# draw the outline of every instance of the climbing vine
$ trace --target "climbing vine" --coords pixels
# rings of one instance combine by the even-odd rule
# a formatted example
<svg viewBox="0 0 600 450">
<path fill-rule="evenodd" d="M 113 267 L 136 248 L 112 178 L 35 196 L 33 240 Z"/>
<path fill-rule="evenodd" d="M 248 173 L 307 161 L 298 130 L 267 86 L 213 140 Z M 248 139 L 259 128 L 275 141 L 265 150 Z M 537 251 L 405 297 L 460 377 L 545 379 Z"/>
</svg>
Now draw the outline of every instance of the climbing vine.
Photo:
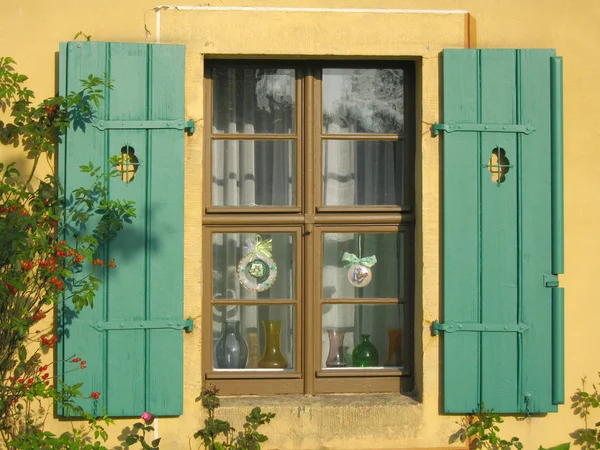
<svg viewBox="0 0 600 450">
<path fill-rule="evenodd" d="M 91 164 L 80 168 L 90 176 L 89 185 L 75 188 L 67 199 L 55 172 L 39 176 L 37 168 L 40 160 L 46 160 L 49 167 L 54 167 L 56 144 L 69 127 L 82 127 L 91 121 L 106 89 L 111 88 L 108 80 L 93 75 L 83 80 L 81 91 L 46 99 L 36 104 L 34 93 L 26 87 L 27 77 L 17 72 L 13 58 L 0 56 L 0 147 L 13 147 L 22 151 L 15 161 L 0 162 L 0 343 L 0 437 L 8 448 L 102 448 L 99 440 L 108 438 L 102 424 L 110 423 L 111 419 L 80 409 L 76 399 L 84 397 L 97 401 L 102 393 L 85 391 L 85 385 L 65 386 L 55 376 L 53 351 L 60 337 L 54 323 L 57 306 L 67 301 L 75 311 L 93 306 L 102 271 L 116 268 L 116 261 L 100 259 L 99 252 L 106 242 L 113 238 L 136 213 L 132 202 L 108 199 L 106 184 L 109 177 L 120 175 L 116 170 L 106 173 Z M 87 418 L 89 426 L 86 430 L 73 426 L 70 432 L 57 436 L 43 428 L 53 403 L 67 415 Z M 85 355 L 66 355 L 65 363 L 73 370 L 86 370 Z M 17 169 L 17 162 L 26 158 L 31 161 L 30 169 L 23 173 Z"/>
</svg>

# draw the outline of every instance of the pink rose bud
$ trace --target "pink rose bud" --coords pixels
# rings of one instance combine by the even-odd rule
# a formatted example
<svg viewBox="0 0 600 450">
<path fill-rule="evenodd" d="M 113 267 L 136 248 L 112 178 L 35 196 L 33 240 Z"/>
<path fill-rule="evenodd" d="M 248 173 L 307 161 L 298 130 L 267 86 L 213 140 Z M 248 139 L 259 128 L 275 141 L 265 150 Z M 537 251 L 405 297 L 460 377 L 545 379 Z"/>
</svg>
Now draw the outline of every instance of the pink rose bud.
<svg viewBox="0 0 600 450">
<path fill-rule="evenodd" d="M 145 412 L 141 415 L 141 419 L 147 422 L 150 422 L 148 421 L 152 420 L 152 416 L 149 412 Z"/>
</svg>

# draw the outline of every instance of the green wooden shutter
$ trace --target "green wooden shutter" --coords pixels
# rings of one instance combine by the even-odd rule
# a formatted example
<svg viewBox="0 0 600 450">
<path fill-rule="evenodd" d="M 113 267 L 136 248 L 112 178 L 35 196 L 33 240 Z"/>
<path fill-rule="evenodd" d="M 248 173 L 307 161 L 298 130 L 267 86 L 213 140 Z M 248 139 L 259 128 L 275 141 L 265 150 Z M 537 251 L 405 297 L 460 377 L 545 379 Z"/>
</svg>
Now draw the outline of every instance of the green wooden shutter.
<svg viewBox="0 0 600 450">
<path fill-rule="evenodd" d="M 83 383 L 82 392 L 88 395 L 95 390 L 101 394 L 96 410 L 100 413 L 104 408 L 110 416 L 140 416 L 145 410 L 157 415 L 177 415 L 182 414 L 183 358 L 183 276 L 184 104 L 184 46 L 90 42 L 71 42 L 60 46 L 60 88 L 62 93 L 79 90 L 81 79 L 106 73 L 114 84 L 113 90 L 107 90 L 94 123 L 68 130 L 59 148 L 59 171 L 67 197 L 75 187 L 89 185 L 89 176 L 80 172 L 79 166 L 91 162 L 108 170 L 108 157 L 121 155 L 123 148 L 131 147 L 140 164 L 133 180 L 127 183 L 118 178 L 111 179 L 109 188 L 111 198 L 136 201 L 137 218 L 103 249 L 102 258 L 116 258 L 117 269 L 100 269 L 99 275 L 104 281 L 94 300 L 94 307 L 76 313 L 69 303 L 65 303 L 60 316 L 59 360 L 76 355 L 87 362 L 87 369 L 74 371 L 75 364 L 58 362 L 58 374 L 67 384 Z M 82 404 L 86 410 L 93 411 L 95 406 L 91 400 Z"/>
<path fill-rule="evenodd" d="M 443 324 L 433 323 L 434 334 L 443 330 L 444 411 L 451 413 L 469 413 L 484 408 L 506 413 L 530 413 L 556 411 L 563 398 L 562 289 L 558 287 L 557 274 L 562 273 L 562 114 L 561 61 L 552 50 L 444 50 L 443 55 L 443 124 L 434 126 L 434 132 L 443 131 Z M 499 162 L 508 166 L 503 180 L 493 181 L 489 166 L 493 151 L 504 153 Z"/>
</svg>

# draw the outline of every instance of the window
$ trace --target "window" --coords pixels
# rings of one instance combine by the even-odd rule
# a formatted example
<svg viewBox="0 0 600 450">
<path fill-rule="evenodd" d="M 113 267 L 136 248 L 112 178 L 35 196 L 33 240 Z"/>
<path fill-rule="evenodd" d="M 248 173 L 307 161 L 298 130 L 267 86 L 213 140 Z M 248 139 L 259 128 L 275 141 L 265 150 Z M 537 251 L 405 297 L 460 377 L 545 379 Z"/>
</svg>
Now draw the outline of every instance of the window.
<svg viewBox="0 0 600 450">
<path fill-rule="evenodd" d="M 201 231 L 188 218 L 186 227 L 193 237 L 203 232 L 204 281 L 202 341 L 203 377 L 216 381 L 224 393 L 300 393 L 396 391 L 411 388 L 413 289 L 413 239 L 414 79 L 412 62 L 354 63 L 212 63 L 207 66 L 205 209 Z M 431 329 L 443 336 L 443 408 L 448 413 L 470 413 L 485 405 L 503 413 L 534 413 L 554 411 L 564 400 L 564 293 L 557 276 L 563 272 L 562 138 L 562 63 L 553 50 L 452 50 L 443 50 L 442 86 L 444 123 L 432 127 L 434 132 L 444 131 L 442 155 L 442 315 Z M 106 72 L 115 85 L 99 108 L 97 125 L 68 130 L 59 147 L 58 163 L 66 198 L 82 182 L 79 166 L 91 162 L 102 168 L 109 156 L 135 155 L 138 161 L 135 177 L 113 178 L 108 186 L 112 198 L 134 200 L 141 213 L 101 256 L 116 256 L 120 270 L 103 272 L 94 308 L 77 312 L 67 299 L 57 318 L 57 376 L 67 384 L 83 383 L 91 391 L 104 392 L 97 403 L 90 398 L 79 403 L 89 411 L 105 409 L 110 416 L 135 416 L 146 410 L 161 416 L 183 413 L 184 331 L 192 331 L 192 319 L 184 320 L 184 267 L 195 276 L 192 251 L 184 262 L 184 47 L 168 45 L 91 42 L 76 42 L 60 45 L 60 93 L 80 90 L 80 80 L 92 73 Z M 491 178 L 489 162 L 495 151 L 510 162 L 504 181 Z M 377 362 L 369 360 L 370 345 L 362 345 L 362 367 L 355 366 L 354 349 L 368 333 L 378 352 Z M 70 355 L 86 356 L 88 370 L 73 372 L 66 361 Z M 437 210 L 437 193 L 423 192 L 423 211 Z M 423 168 L 436 182 L 435 163 Z M 196 302 L 193 286 L 185 301 Z M 438 253 L 435 243 L 422 252 Z M 435 269 L 436 257 L 427 261 Z"/>
<path fill-rule="evenodd" d="M 224 394 L 267 393 L 397 392 L 410 385 L 412 358 L 412 325 L 413 303 L 412 274 L 413 248 L 414 71 L 412 61 L 314 63 L 214 61 L 206 65 L 205 207 L 203 237 L 204 259 L 203 360 L 206 378 L 218 384 Z"/>
</svg>

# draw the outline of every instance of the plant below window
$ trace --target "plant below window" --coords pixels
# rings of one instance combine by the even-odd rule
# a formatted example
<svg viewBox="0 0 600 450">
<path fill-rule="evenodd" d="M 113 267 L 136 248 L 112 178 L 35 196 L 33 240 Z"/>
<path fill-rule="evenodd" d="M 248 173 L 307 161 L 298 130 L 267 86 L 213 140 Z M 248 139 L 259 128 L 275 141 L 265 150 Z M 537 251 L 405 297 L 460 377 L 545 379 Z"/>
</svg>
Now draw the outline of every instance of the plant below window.
<svg viewBox="0 0 600 450">
<path fill-rule="evenodd" d="M 509 440 L 500 437 L 498 433 L 500 429 L 498 425 L 504 422 L 504 418 L 490 410 L 486 410 L 482 405 L 481 411 L 476 414 L 468 416 L 463 419 L 462 427 L 459 431 L 456 436 L 463 443 L 467 439 L 469 449 L 477 449 L 481 448 L 490 449 L 509 449 L 514 448 L 520 450 L 524 447 L 518 437 L 513 437 Z"/>
<path fill-rule="evenodd" d="M 470 450 L 476 449 L 503 450 L 515 449 L 520 450 L 525 447 L 518 437 L 513 437 L 509 440 L 504 439 L 499 435 L 500 429 L 499 425 L 504 422 L 503 417 L 491 410 L 486 410 L 483 405 L 481 410 L 477 413 L 464 417 L 460 425 L 460 429 L 450 437 L 449 443 L 453 443 L 458 440 L 461 442 L 467 442 L 467 448 Z M 548 448 L 539 446 L 537 450 L 568 450 L 570 447 L 570 443 L 564 443 Z M 589 448 L 600 448 L 600 447 L 586 447 Z"/>
<path fill-rule="evenodd" d="M 600 449 L 600 422 L 594 422 L 594 427 L 589 427 L 589 416 L 592 414 L 590 410 L 600 408 L 600 395 L 595 384 L 592 384 L 592 390 L 586 389 L 586 380 L 582 379 L 582 389 L 577 389 L 576 393 L 570 398 L 573 402 L 572 407 L 574 410 L 574 414 L 578 415 L 584 420 L 584 427 L 576 430 L 571 435 L 575 445 L 579 445 L 584 449 Z"/>
<path fill-rule="evenodd" d="M 154 439 L 150 444 L 146 442 L 146 433 L 153 432 L 154 430 L 153 424 L 154 418 L 150 413 L 144 412 L 141 416 L 142 422 L 136 422 L 133 426 L 133 432 L 125 437 L 125 444 L 128 446 L 132 446 L 138 443 L 141 445 L 144 450 L 158 450 L 161 438 Z"/>
<path fill-rule="evenodd" d="M 219 390 L 214 386 L 209 386 L 202 389 L 200 396 L 196 398 L 196 401 L 201 401 L 208 414 L 208 418 L 205 419 L 203 428 L 194 433 L 194 438 L 202 440 L 203 447 L 208 450 L 258 450 L 261 448 L 260 444 L 268 440 L 267 436 L 258 432 L 259 427 L 270 422 L 276 416 L 272 412 L 262 413 L 261 407 L 255 407 L 246 418 L 242 431 L 237 432 L 231 425 L 229 421 L 222 420 L 215 418 L 215 411 L 220 405 L 220 399 L 216 396 Z M 222 439 L 219 435 L 223 435 Z"/>
<path fill-rule="evenodd" d="M 30 172 L 25 176 L 18 171 L 15 162 L 0 165 L 0 343 L 0 437 L 9 448 L 35 449 L 46 448 L 103 448 L 98 439 L 106 440 L 107 436 L 101 424 L 112 423 L 108 417 L 97 419 L 98 411 L 86 412 L 76 405 L 76 400 L 83 397 L 81 385 L 67 386 L 53 380 L 51 358 L 43 356 L 51 352 L 59 339 L 50 319 L 57 305 L 68 300 L 77 311 L 92 306 L 102 271 L 116 267 L 115 261 L 99 259 L 99 252 L 107 241 L 113 238 L 135 214 L 132 202 L 108 199 L 106 184 L 108 177 L 120 175 L 116 170 L 106 174 L 91 164 L 80 168 L 91 176 L 90 186 L 77 188 L 65 199 L 57 175 L 49 174 L 43 180 L 36 178 L 38 163 L 43 156 L 53 168 L 56 140 L 70 126 L 82 128 L 91 121 L 105 90 L 111 87 L 108 81 L 94 76 L 82 81 L 82 91 L 47 99 L 35 106 L 33 92 L 24 86 L 27 77 L 16 72 L 12 58 L 0 57 L 0 109 L 4 121 L 0 120 L 0 146 L 21 148 L 26 158 L 32 160 Z M 44 430 L 44 422 L 53 404 L 67 413 L 88 419 L 89 425 L 86 430 L 73 426 L 71 432 L 58 436 Z M 85 370 L 86 364 L 81 355 L 72 355 L 66 360 L 73 364 L 73 370 Z M 100 393 L 94 392 L 84 397 L 98 401 Z"/>
</svg>

